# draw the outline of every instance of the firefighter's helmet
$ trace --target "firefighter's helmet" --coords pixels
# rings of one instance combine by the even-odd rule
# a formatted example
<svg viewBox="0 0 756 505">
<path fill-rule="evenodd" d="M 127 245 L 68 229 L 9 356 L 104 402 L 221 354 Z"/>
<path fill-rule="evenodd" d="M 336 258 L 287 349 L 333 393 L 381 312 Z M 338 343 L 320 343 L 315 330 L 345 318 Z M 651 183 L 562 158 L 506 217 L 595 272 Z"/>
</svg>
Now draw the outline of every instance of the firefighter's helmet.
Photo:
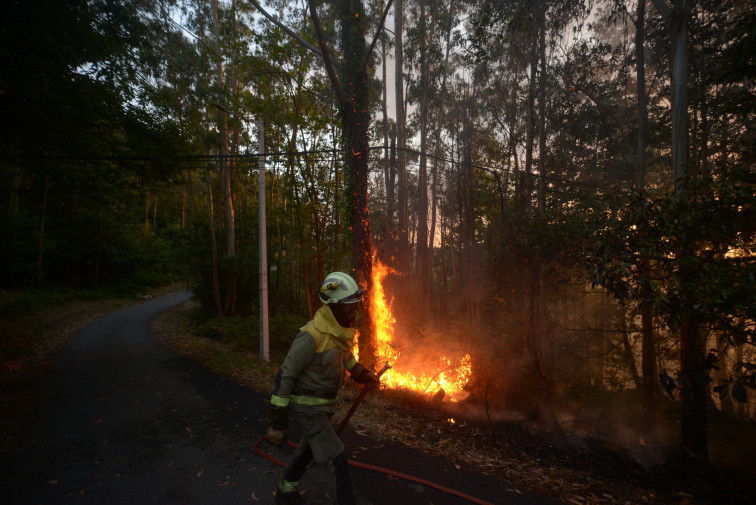
<svg viewBox="0 0 756 505">
<path fill-rule="evenodd" d="M 319 296 L 322 302 L 326 304 L 331 304 L 335 303 L 344 304 L 357 303 L 363 299 L 364 291 L 350 275 L 342 272 L 334 272 L 329 274 L 323 282 L 320 288 Z"/>
</svg>

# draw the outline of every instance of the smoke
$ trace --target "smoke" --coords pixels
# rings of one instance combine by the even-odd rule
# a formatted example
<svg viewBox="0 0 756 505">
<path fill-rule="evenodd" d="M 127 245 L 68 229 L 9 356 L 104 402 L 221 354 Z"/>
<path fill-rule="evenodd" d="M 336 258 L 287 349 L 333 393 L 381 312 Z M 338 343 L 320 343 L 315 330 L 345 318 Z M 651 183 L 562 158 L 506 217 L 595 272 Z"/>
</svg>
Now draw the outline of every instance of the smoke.
<svg viewBox="0 0 756 505">
<path fill-rule="evenodd" d="M 597 451 L 610 451 L 624 455 L 647 467 L 662 464 L 677 449 L 676 432 L 665 427 L 649 435 L 641 431 L 637 414 L 639 402 L 637 391 L 625 391 L 629 375 L 606 355 L 606 336 L 599 332 L 569 331 L 563 328 L 576 327 L 579 320 L 586 326 L 611 328 L 615 317 L 622 314 L 603 297 L 577 298 L 573 303 L 560 302 L 558 314 L 549 314 L 558 324 L 538 326 L 540 333 L 534 337 L 527 303 L 514 287 L 522 285 L 516 281 L 505 296 L 481 296 L 477 318 L 462 309 L 438 312 L 438 300 L 430 300 L 428 307 L 412 296 L 405 277 L 393 273 L 385 278 L 385 291 L 393 316 L 389 354 L 396 356 L 391 372 L 407 380 L 402 384 L 387 382 L 391 388 L 411 390 L 421 399 L 419 405 L 436 409 L 441 414 L 495 430 L 502 425 L 514 423 L 545 434 L 548 440 L 560 439 L 567 447 Z M 462 382 L 456 394 L 446 390 L 441 379 Z M 482 282 L 480 293 L 493 289 Z M 566 436 L 553 438 L 548 435 L 561 431 Z"/>
</svg>

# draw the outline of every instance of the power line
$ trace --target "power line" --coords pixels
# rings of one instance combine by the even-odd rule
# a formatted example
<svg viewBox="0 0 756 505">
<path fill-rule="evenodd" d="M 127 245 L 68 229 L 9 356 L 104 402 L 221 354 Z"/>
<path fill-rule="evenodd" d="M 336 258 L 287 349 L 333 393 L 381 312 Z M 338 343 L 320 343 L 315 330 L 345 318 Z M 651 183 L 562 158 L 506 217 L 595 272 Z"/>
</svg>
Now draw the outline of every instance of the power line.
<svg viewBox="0 0 756 505">
<path fill-rule="evenodd" d="M 570 185 L 581 186 L 604 191 L 610 191 L 610 188 L 588 183 L 577 181 L 573 181 L 553 176 L 538 174 L 530 174 L 530 177 L 537 178 L 542 178 L 548 181 L 555 181 Z M 425 157 L 453 165 L 460 165 L 468 163 L 451 159 L 439 157 L 431 154 L 426 153 Z M 496 171 L 497 167 L 492 167 L 473 162 L 469 163 L 470 168 L 475 168 L 494 173 L 501 173 Z M 420 155 L 423 153 L 410 148 L 395 148 L 401 150 L 414 154 Z M 384 150 L 384 146 L 371 147 L 371 149 Z M 447 173 L 451 173 L 450 169 L 438 168 Z M 484 178 L 479 174 L 473 173 L 473 177 Z M 510 176 L 511 170 L 507 169 L 503 172 Z M 419 165 L 419 162 L 407 162 L 407 164 L 412 164 Z M 385 163 L 385 160 L 378 161 Z"/>
<path fill-rule="evenodd" d="M 105 156 L 37 156 L 21 155 L 6 153 L 0 154 L 0 159 L 11 160 L 28 160 L 52 162 L 164 162 L 173 159 L 194 162 L 219 161 L 225 159 L 239 161 L 257 162 L 260 156 L 265 156 L 269 158 L 276 158 L 288 156 L 308 156 L 320 154 L 335 155 L 344 154 L 344 149 L 333 149 L 269 152 L 264 154 L 256 153 L 230 154 L 185 155 L 169 158 L 165 158 L 150 156 L 125 156 L 121 155 Z M 509 168 L 503 171 L 493 167 L 475 163 L 463 162 L 426 153 L 425 157 L 453 166 L 467 164 L 472 168 L 481 170 L 493 174 L 495 178 L 487 177 L 482 174 L 473 172 L 472 176 L 478 179 L 502 184 L 496 177 L 496 173 L 509 176 L 513 173 Z M 594 184 L 566 179 L 555 176 L 531 173 L 528 177 L 574 186 L 578 186 L 603 191 L 610 191 L 612 189 Z M 458 175 L 450 168 L 436 167 L 439 171 L 448 175 Z M 344 161 L 337 156 L 332 158 L 322 158 L 317 161 L 338 162 Z M 410 148 L 397 148 L 416 155 L 422 155 L 422 153 Z M 371 150 L 384 150 L 385 146 L 370 147 Z M 419 166 L 419 162 L 407 161 L 407 165 Z M 386 160 L 372 160 L 376 164 L 384 164 Z"/>
<path fill-rule="evenodd" d="M 166 19 L 172 24 L 176 27 L 180 29 L 192 37 L 196 40 L 197 40 L 201 39 L 197 35 L 190 31 L 185 27 L 179 23 L 177 22 L 169 16 L 166 16 Z"/>
</svg>

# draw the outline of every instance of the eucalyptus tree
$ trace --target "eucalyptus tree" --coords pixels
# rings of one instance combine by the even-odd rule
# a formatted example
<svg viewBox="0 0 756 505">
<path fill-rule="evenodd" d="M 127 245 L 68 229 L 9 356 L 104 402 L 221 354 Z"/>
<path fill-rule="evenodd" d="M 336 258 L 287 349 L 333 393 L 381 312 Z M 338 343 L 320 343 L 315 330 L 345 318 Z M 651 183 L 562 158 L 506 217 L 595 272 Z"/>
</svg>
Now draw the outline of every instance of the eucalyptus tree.
<svg viewBox="0 0 756 505">
<path fill-rule="evenodd" d="M 395 112 L 396 129 L 397 155 L 396 165 L 398 176 L 398 223 L 397 244 L 398 266 L 400 271 L 408 273 L 411 267 L 408 233 L 409 226 L 408 209 L 407 151 L 406 113 L 404 91 L 404 44 L 405 18 L 404 0 L 396 0 L 394 4 L 394 58 L 395 62 L 394 71 Z"/>
<path fill-rule="evenodd" d="M 447 71 L 448 55 L 452 45 L 450 39 L 453 14 L 446 15 L 445 6 L 440 6 L 437 0 L 422 0 L 409 5 L 410 19 L 411 23 L 407 26 L 407 64 L 409 68 L 420 68 L 419 73 L 414 80 L 411 72 L 408 76 L 409 83 L 408 94 L 409 103 L 416 104 L 416 112 L 412 121 L 419 134 L 419 165 L 417 191 L 417 234 L 415 250 L 416 254 L 414 281 L 415 296 L 424 307 L 430 306 L 432 271 L 432 252 L 434 244 L 434 230 L 429 228 L 429 223 L 434 217 L 429 215 L 430 206 L 429 195 L 432 191 L 432 185 L 429 181 L 428 170 L 428 154 L 431 149 L 430 130 L 435 131 L 439 135 L 433 140 L 439 144 L 444 111 L 442 102 L 435 115 L 431 113 L 433 100 L 443 93 Z M 438 155 L 430 158 L 433 166 L 437 167 Z M 435 152 L 440 154 L 440 145 L 436 145 Z M 454 1 L 448 7 L 451 11 L 454 7 Z"/>
<path fill-rule="evenodd" d="M 371 55 L 378 37 L 372 37 L 369 46 L 367 40 L 365 8 L 362 0 L 344 0 L 331 6 L 319 4 L 313 0 L 308 1 L 310 19 L 315 32 L 316 45 L 307 40 L 311 35 L 302 36 L 268 13 L 256 0 L 251 1 L 264 16 L 284 29 L 304 46 L 320 55 L 338 103 L 342 124 L 342 143 L 345 163 L 348 171 L 348 185 L 346 193 L 347 207 L 351 215 L 350 220 L 352 239 L 352 258 L 358 282 L 365 288 L 371 288 L 371 243 L 370 218 L 367 195 L 368 185 L 369 134 L 371 116 L 371 90 L 368 77 L 373 65 Z M 375 337 L 369 317 L 363 321 L 362 332 L 365 336 L 363 353 L 367 356 L 374 356 Z M 335 43 L 324 30 L 321 20 L 324 16 L 339 20 L 339 42 Z M 391 1 L 388 1 L 382 17 L 387 16 Z M 383 21 L 376 24 L 382 29 Z"/>
<path fill-rule="evenodd" d="M 545 279 L 546 275 L 567 277 L 574 273 L 564 266 L 561 270 L 552 259 L 554 251 L 562 246 L 548 239 L 544 229 L 554 229 L 558 216 L 555 212 L 569 212 L 569 207 L 560 205 L 554 176 L 570 167 L 575 169 L 571 177 L 575 179 L 581 167 L 572 160 L 559 156 L 572 150 L 565 135 L 568 130 L 558 124 L 561 115 L 569 113 L 569 106 L 579 104 L 575 97 L 563 96 L 565 88 L 558 71 L 564 60 L 565 31 L 572 25 L 577 26 L 584 21 L 588 11 L 582 2 L 492 2 L 475 4 L 471 18 L 471 55 L 478 64 L 479 73 L 489 84 L 483 88 L 490 104 L 486 108 L 487 117 L 499 130 L 489 137 L 494 139 L 505 161 L 492 173 L 501 180 L 506 171 L 519 166 L 520 156 L 524 158 L 522 171 L 518 175 L 507 227 L 502 227 L 501 234 L 509 229 L 510 240 L 498 247 L 494 257 L 506 260 L 509 268 L 516 268 L 520 275 L 510 279 L 515 293 L 519 293 L 523 300 L 512 300 L 512 318 L 521 318 L 518 351 L 529 360 L 531 377 L 538 384 L 539 400 L 550 407 L 555 390 L 556 370 L 555 355 L 549 351 L 551 344 L 546 335 L 550 333 L 554 297 Z M 560 431 L 552 408 L 543 410 L 550 427 Z M 564 122 L 568 129 L 575 123 L 576 118 L 564 116 Z"/>
<path fill-rule="evenodd" d="M 290 153 L 284 158 L 271 159 L 275 167 L 284 167 L 272 189 L 276 197 L 268 208 L 276 228 L 277 241 L 271 243 L 271 253 L 279 256 L 275 281 L 283 305 L 290 307 L 301 296 L 306 297 L 308 310 L 313 311 L 315 301 L 310 298 L 310 293 L 315 290 L 325 268 L 333 268 L 344 253 L 339 237 L 340 213 L 338 196 L 334 197 L 340 176 L 338 171 L 339 163 L 329 163 L 335 156 L 322 154 L 333 149 L 332 129 L 335 123 L 334 97 L 322 68 L 317 65 L 315 54 L 304 48 L 277 26 L 267 22 L 259 25 L 254 41 L 255 50 L 245 62 L 241 79 L 257 92 L 244 97 L 243 108 L 265 120 L 266 142 L 270 149 Z M 304 30 L 308 23 L 306 7 L 292 9 L 287 24 L 295 29 Z M 333 252 L 329 259 L 325 254 L 326 248 Z M 325 241 L 328 235 L 334 237 L 333 241 Z M 280 276 L 288 271 L 286 279 Z M 300 280 L 295 283 L 294 274 Z"/>
<path fill-rule="evenodd" d="M 666 172 L 673 176 L 654 193 L 639 192 L 619 201 L 627 209 L 618 214 L 622 219 L 609 227 L 610 235 L 597 231 L 600 241 L 594 272 L 615 295 L 653 305 L 671 335 L 679 339 L 677 379 L 664 372 L 662 386 L 671 394 L 679 390 L 682 455 L 695 467 L 705 468 L 708 460 L 707 431 L 708 375 L 719 357 L 707 350 L 711 335 L 718 335 L 717 350 L 753 341 L 746 316 L 751 296 L 740 293 L 732 298 L 743 277 L 751 274 L 743 242 L 753 242 L 753 231 L 749 216 L 753 212 L 752 191 L 742 191 L 749 174 L 739 166 L 744 160 L 742 150 L 735 147 L 742 140 L 709 125 L 709 106 L 718 107 L 717 94 L 730 85 L 741 86 L 746 82 L 723 77 L 730 72 L 722 70 L 739 58 L 726 49 L 744 36 L 740 24 L 744 10 L 739 3 L 721 3 L 654 2 L 657 11 L 649 13 L 648 24 L 662 25 L 653 43 L 668 50 L 668 59 L 663 52 L 660 74 L 671 101 L 663 104 L 671 137 L 655 136 L 650 143 L 661 142 L 657 149 L 671 151 L 672 159 Z M 733 372 L 739 378 L 719 384 L 713 392 L 723 394 L 731 391 L 736 399 L 745 400 L 745 382 L 751 380 L 751 370 L 747 366 Z M 692 43 L 710 37 L 721 38 L 718 44 Z M 730 157 L 725 163 L 715 149 L 725 149 Z M 752 89 L 741 96 L 746 104 L 754 95 Z M 724 141 L 711 142 L 711 134 L 723 136 Z M 690 157 L 689 152 L 698 153 L 697 159 Z M 725 284 L 735 288 L 719 290 Z"/>
<path fill-rule="evenodd" d="M 608 3 L 595 15 L 598 21 L 590 32 L 592 44 L 580 43 L 573 47 L 560 71 L 563 80 L 569 84 L 569 92 L 564 95 L 565 103 L 571 103 L 569 115 L 575 114 L 574 104 L 582 100 L 594 112 L 590 115 L 586 112 L 576 116 L 604 125 L 602 137 L 596 136 L 596 140 L 606 146 L 603 150 L 619 162 L 612 163 L 611 158 L 603 160 L 595 167 L 608 174 L 607 168 L 612 168 L 613 175 L 610 179 L 591 171 L 591 180 L 595 183 L 628 186 L 632 185 L 639 191 L 644 191 L 646 183 L 646 148 L 648 133 L 648 96 L 658 102 L 661 89 L 657 83 L 650 91 L 646 85 L 645 30 L 645 0 L 637 3 L 635 18 L 629 13 L 629 6 L 622 2 Z M 626 363 L 631 372 L 635 369 L 634 346 L 626 332 L 633 330 L 635 315 L 640 314 L 642 377 L 637 385 L 643 392 L 643 430 L 648 437 L 653 436 L 655 420 L 655 393 L 658 388 L 657 378 L 652 304 L 642 297 L 636 301 L 627 315 L 631 321 L 622 320 L 619 333 Z M 635 64 L 635 90 L 630 87 L 632 80 L 631 63 Z M 567 130 L 576 138 L 584 139 L 579 130 Z M 648 284 L 653 282 L 649 274 Z"/>
</svg>

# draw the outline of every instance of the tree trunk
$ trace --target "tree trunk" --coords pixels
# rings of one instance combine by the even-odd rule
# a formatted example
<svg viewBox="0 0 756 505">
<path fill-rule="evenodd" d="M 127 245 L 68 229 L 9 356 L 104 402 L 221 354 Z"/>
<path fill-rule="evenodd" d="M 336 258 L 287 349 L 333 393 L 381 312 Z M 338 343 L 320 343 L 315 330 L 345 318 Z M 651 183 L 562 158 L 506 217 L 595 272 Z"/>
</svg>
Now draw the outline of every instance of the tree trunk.
<svg viewBox="0 0 756 505">
<path fill-rule="evenodd" d="M 538 16 L 539 44 L 538 58 L 540 62 L 540 69 L 538 83 L 539 107 L 539 147 L 538 170 L 539 174 L 538 193 L 538 212 L 542 214 L 545 210 L 546 176 L 545 172 L 546 168 L 545 157 L 546 159 L 546 133 L 545 129 L 546 103 L 546 95 L 545 91 L 546 83 L 546 36 L 546 8 L 545 0 L 540 0 L 538 7 Z"/>
<path fill-rule="evenodd" d="M 19 164 L 14 164 L 14 175 L 11 187 L 11 194 L 9 202 L 9 213 L 14 221 L 17 216 L 19 211 L 19 204 L 21 184 L 22 183 L 23 169 Z"/>
<path fill-rule="evenodd" d="M 388 162 L 388 170 L 386 183 L 387 203 L 387 240 L 386 257 L 387 265 L 393 265 L 394 257 L 396 253 L 394 226 L 393 220 L 394 216 L 395 198 L 395 183 L 397 162 L 396 149 L 396 125 L 391 127 L 390 136 L 390 158 Z"/>
<path fill-rule="evenodd" d="M 361 0 L 343 0 L 341 16 L 343 43 L 343 84 L 346 103 L 342 104 L 342 117 L 345 139 L 346 165 L 349 169 L 348 180 L 348 193 L 351 201 L 352 253 L 357 282 L 369 293 L 372 286 L 372 272 L 370 219 L 368 203 L 368 180 L 369 138 L 368 131 L 371 119 L 369 111 L 369 89 L 367 67 L 365 63 L 368 56 L 365 39 L 364 10 Z M 360 329 L 359 352 L 369 366 L 376 356 L 376 342 L 371 317 L 364 317 L 361 322 Z M 369 314 L 369 297 L 364 298 L 366 312 Z"/>
<path fill-rule="evenodd" d="M 217 243 L 214 228 L 214 208 L 211 179 L 210 179 L 209 170 L 206 174 L 208 196 L 209 230 L 211 242 L 212 258 L 211 269 L 212 273 L 213 293 L 215 304 L 217 318 L 223 318 L 223 311 L 220 294 L 219 279 L 218 254 Z"/>
<path fill-rule="evenodd" d="M 623 311 L 621 322 L 622 338 L 622 346 L 624 357 L 628 364 L 630 375 L 637 390 L 642 388 L 642 380 L 638 371 L 635 359 L 635 354 L 631 343 L 629 339 L 629 330 L 627 324 L 627 314 Z"/>
<path fill-rule="evenodd" d="M 683 320 L 680 330 L 680 375 L 682 404 L 681 421 L 681 440 L 683 455 L 691 463 L 695 466 L 705 467 L 708 463 L 706 399 L 707 390 L 706 373 L 704 372 L 705 350 L 702 337 L 695 314 L 690 311 L 683 315 Z"/>
<path fill-rule="evenodd" d="M 463 301 L 466 320 L 476 326 L 479 322 L 477 315 L 478 297 L 478 284 L 473 280 L 477 279 L 476 265 L 475 228 L 475 193 L 472 154 L 474 150 L 473 145 L 473 129 L 469 115 L 470 99 L 467 97 L 463 119 L 463 159 L 461 165 L 462 170 L 460 184 L 462 191 L 462 203 L 460 207 L 462 250 Z"/>
<path fill-rule="evenodd" d="M 642 398 L 643 412 L 642 412 L 644 432 L 649 436 L 653 435 L 656 425 L 656 403 L 657 379 L 656 356 L 656 346 L 653 328 L 653 314 L 651 305 L 647 303 L 643 302 L 640 308 L 641 313 L 642 349 L 642 361 L 641 365 L 642 375 Z M 647 261 L 643 261 L 641 265 L 641 269 L 647 277 L 649 269 Z"/>
<path fill-rule="evenodd" d="M 541 357 L 542 351 L 542 336 L 541 311 L 544 307 L 544 292 L 541 267 L 537 260 L 526 268 L 526 277 L 530 285 L 528 290 L 529 306 L 528 333 L 525 337 L 525 344 L 537 379 L 542 401 L 545 407 L 542 412 L 543 418 L 549 428 L 558 438 L 563 438 L 564 434 L 556 416 L 552 400 L 552 393 L 545 374 Z"/>
<path fill-rule="evenodd" d="M 422 308 L 429 306 L 430 290 L 430 272 L 428 258 L 428 195 L 427 160 L 426 152 L 427 146 L 427 128 L 429 72 L 427 39 L 428 41 L 428 30 L 426 24 L 426 16 L 425 3 L 421 2 L 420 7 L 421 66 L 421 81 L 422 95 L 420 101 L 420 161 L 418 183 L 418 197 L 417 258 L 416 273 L 418 280 L 416 284 L 419 293 L 418 300 Z M 428 313 L 423 309 L 422 314 Z"/>
<path fill-rule="evenodd" d="M 334 161 L 334 179 L 335 183 L 334 202 L 334 219 L 335 223 L 334 230 L 334 243 L 338 244 L 340 243 L 341 223 L 341 214 L 340 210 L 341 206 L 340 202 L 342 192 L 340 187 L 339 168 L 339 163 Z M 337 139 L 338 139 L 334 127 L 333 136 L 332 134 L 334 151 L 338 150 Z M 334 267 L 335 269 L 339 269 L 339 262 L 337 258 Z"/>
<path fill-rule="evenodd" d="M 639 0 L 637 6 L 635 48 L 637 91 L 638 135 L 637 133 L 634 180 L 636 189 L 643 192 L 645 184 L 645 165 L 647 141 L 647 128 L 648 120 L 647 95 L 645 77 L 645 62 L 644 45 L 646 0 Z M 656 424 L 656 383 L 657 379 L 656 358 L 653 325 L 653 309 L 649 303 L 641 302 L 640 308 L 641 316 L 642 360 L 641 366 L 642 376 L 642 419 L 643 429 L 647 437 L 653 436 Z M 642 278 L 648 279 L 650 272 L 649 259 L 642 259 L 640 269 Z"/>
<path fill-rule="evenodd" d="M 672 44 L 671 59 L 671 77 L 672 158 L 675 180 L 675 189 L 681 189 L 681 180 L 686 174 L 689 157 L 688 124 L 688 95 L 687 91 L 688 29 L 693 0 L 675 0 L 670 22 Z"/>
<path fill-rule="evenodd" d="M 293 199 L 293 205 L 288 206 L 291 208 L 289 215 L 289 236 L 288 241 L 290 249 L 287 253 L 288 274 L 287 277 L 286 306 L 291 309 L 295 301 L 294 292 L 294 281 L 293 277 L 294 263 L 294 239 L 293 235 L 295 229 L 299 231 L 300 221 L 298 218 L 300 207 L 296 182 L 296 173 L 295 175 L 296 160 L 293 154 L 289 154 L 288 161 Z M 295 122 L 289 144 L 289 152 L 292 153 L 296 152 L 298 129 L 298 124 Z M 302 243 L 301 232 L 299 234 L 300 244 Z M 295 227 L 295 220 L 297 224 Z"/>
<path fill-rule="evenodd" d="M 519 203 L 519 207 L 518 211 L 522 213 L 523 217 L 529 219 L 531 212 L 531 205 L 533 185 L 532 177 L 534 141 L 534 111 L 536 80 L 536 75 L 538 56 L 537 48 L 538 37 L 534 33 L 530 58 L 530 74 L 526 106 L 526 129 L 525 172 L 525 179 L 523 187 L 523 201 Z"/>
<path fill-rule="evenodd" d="M 220 136 L 221 169 L 224 195 L 227 233 L 227 255 L 229 259 L 228 284 L 224 313 L 232 316 L 235 311 L 237 286 L 236 285 L 235 238 L 235 224 L 231 185 L 231 168 L 229 159 L 227 116 L 226 111 L 222 110 L 219 124 Z M 218 0 L 213 0 L 214 27 L 217 57 L 216 69 L 219 98 L 224 96 L 224 85 L 218 7 Z"/>
<path fill-rule="evenodd" d="M 384 179 L 386 190 L 386 207 L 385 230 L 383 257 L 383 262 L 388 265 L 392 264 L 390 260 L 394 253 L 393 234 L 393 215 L 394 201 L 393 181 L 391 180 L 393 176 L 393 160 L 389 158 L 394 156 L 395 128 L 389 128 L 389 124 L 387 106 L 387 53 L 385 40 L 382 40 L 381 46 L 382 52 L 382 71 L 383 75 L 382 100 L 383 133 L 384 137 Z M 389 136 L 391 136 L 391 152 L 389 152 Z"/>
<path fill-rule="evenodd" d="M 44 248 L 44 244 L 45 222 L 48 199 L 48 195 L 51 184 L 49 180 L 49 176 L 46 176 L 45 185 L 39 232 L 38 243 L 37 279 L 37 288 L 41 287 L 42 273 L 42 264 Z"/>
<path fill-rule="evenodd" d="M 398 227 L 397 262 L 400 273 L 409 273 L 410 264 L 408 234 L 408 194 L 406 164 L 406 141 L 403 78 L 403 29 L 404 25 L 403 0 L 396 0 L 394 7 L 395 63 L 395 92 L 397 143 L 398 202 Z"/>
<path fill-rule="evenodd" d="M 683 455 L 695 466 L 704 466 L 708 464 L 707 426 L 705 397 L 706 389 L 703 367 L 705 358 L 697 319 L 693 307 L 687 307 L 681 315 L 683 320 L 680 330 L 680 361 L 682 414 L 681 419 L 681 442 Z M 687 192 L 681 182 L 689 169 L 688 164 L 689 157 L 687 77 L 688 41 L 688 27 L 692 9 L 693 0 L 675 0 L 669 19 L 672 45 L 671 56 L 671 74 L 672 158 L 675 180 L 675 188 L 680 194 L 681 201 L 687 198 Z M 683 236 L 679 239 L 685 245 L 680 258 L 686 259 L 695 253 L 688 245 L 687 237 Z M 680 274 L 685 278 L 685 271 Z"/>
</svg>

